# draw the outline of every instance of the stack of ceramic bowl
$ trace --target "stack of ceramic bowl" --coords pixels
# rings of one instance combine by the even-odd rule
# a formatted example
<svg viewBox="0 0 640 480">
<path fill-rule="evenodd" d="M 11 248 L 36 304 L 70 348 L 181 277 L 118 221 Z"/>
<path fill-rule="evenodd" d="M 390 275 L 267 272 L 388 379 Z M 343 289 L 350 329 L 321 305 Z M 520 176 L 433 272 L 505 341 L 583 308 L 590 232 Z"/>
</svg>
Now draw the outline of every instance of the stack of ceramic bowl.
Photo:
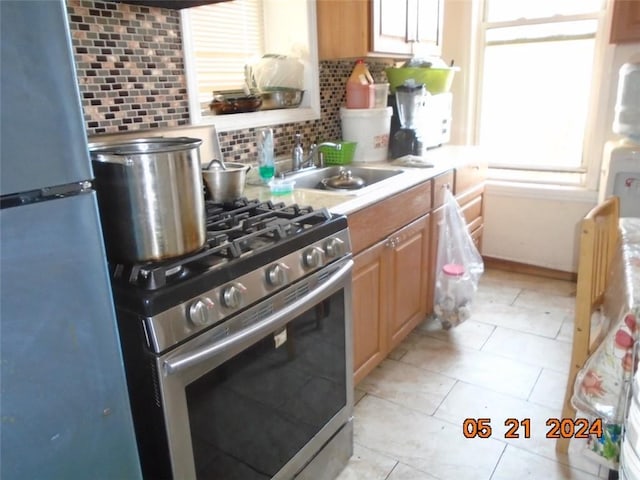
<svg viewBox="0 0 640 480">
<path fill-rule="evenodd" d="M 635 375 L 632 386 L 632 394 L 630 399 L 625 423 L 624 434 L 622 440 L 619 470 L 619 479 L 634 480 L 640 480 L 640 375 Z"/>
</svg>

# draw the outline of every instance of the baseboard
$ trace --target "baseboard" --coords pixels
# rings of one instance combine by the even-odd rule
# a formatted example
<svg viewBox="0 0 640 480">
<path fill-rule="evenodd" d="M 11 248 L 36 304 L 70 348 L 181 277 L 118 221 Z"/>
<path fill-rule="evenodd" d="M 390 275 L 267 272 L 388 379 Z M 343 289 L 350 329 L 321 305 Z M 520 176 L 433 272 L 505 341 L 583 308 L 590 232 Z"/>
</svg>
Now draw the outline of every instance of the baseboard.
<svg viewBox="0 0 640 480">
<path fill-rule="evenodd" d="M 483 256 L 485 267 L 500 270 L 538 276 L 548 278 L 575 282 L 577 279 L 577 274 L 573 272 L 569 272 L 532 265 L 525 264 L 508 260 L 505 260 L 491 257 Z"/>
</svg>

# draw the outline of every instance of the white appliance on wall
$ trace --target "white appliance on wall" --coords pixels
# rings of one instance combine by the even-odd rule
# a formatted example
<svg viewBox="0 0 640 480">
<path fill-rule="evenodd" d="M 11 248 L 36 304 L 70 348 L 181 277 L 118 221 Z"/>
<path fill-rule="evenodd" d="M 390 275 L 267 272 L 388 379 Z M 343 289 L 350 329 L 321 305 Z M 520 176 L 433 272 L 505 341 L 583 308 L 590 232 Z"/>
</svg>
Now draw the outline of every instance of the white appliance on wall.
<svg viewBox="0 0 640 480">
<path fill-rule="evenodd" d="M 620 71 L 613 127 L 613 131 L 623 136 L 622 140 L 609 142 L 605 145 L 600 182 L 599 201 L 614 194 L 620 198 L 620 216 L 625 217 L 640 217 L 640 56 L 621 66 Z"/>
<path fill-rule="evenodd" d="M 640 217 L 640 144 L 635 143 L 628 139 L 608 142 L 605 147 L 600 183 L 599 202 L 612 195 L 620 197 L 620 216 L 625 217 Z"/>
</svg>

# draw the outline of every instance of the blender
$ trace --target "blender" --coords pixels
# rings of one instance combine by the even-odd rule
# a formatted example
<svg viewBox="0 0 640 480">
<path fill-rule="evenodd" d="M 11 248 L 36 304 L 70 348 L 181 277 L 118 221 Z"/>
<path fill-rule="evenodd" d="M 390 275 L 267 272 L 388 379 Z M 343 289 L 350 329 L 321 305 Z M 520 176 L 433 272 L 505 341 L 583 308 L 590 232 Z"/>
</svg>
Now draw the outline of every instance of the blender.
<svg viewBox="0 0 640 480">
<path fill-rule="evenodd" d="M 403 84 L 396 87 L 395 95 L 397 116 L 401 127 L 393 133 L 390 143 L 390 147 L 392 158 L 399 158 L 408 155 L 422 156 L 426 149 L 423 141 L 421 137 L 420 126 L 420 120 L 424 115 L 424 111 L 428 94 L 424 84 L 416 84 L 414 80 L 410 79 Z"/>
</svg>

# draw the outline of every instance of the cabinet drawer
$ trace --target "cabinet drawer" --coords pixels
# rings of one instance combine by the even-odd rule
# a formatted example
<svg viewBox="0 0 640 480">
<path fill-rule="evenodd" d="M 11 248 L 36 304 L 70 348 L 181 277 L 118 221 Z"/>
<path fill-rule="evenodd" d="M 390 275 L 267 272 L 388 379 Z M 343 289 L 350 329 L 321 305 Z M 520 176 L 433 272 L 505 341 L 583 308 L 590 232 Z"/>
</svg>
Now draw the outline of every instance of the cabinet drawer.
<svg viewBox="0 0 640 480">
<path fill-rule="evenodd" d="M 454 194 L 457 195 L 481 184 L 485 181 L 487 173 L 487 165 L 485 164 L 474 163 L 458 168 L 455 171 Z"/>
<path fill-rule="evenodd" d="M 432 195 L 431 181 L 427 181 L 382 201 L 347 216 L 350 231 L 353 253 L 356 254 L 371 245 L 383 239 L 395 231 L 421 216 L 428 213 L 431 209 Z"/>
<path fill-rule="evenodd" d="M 483 196 L 481 195 L 475 198 L 462 206 L 461 209 L 467 225 L 471 225 L 474 221 L 482 217 L 482 208 Z"/>
<path fill-rule="evenodd" d="M 482 253 L 482 241 L 483 225 L 480 225 L 479 227 L 471 231 L 471 237 L 479 252 Z"/>
<path fill-rule="evenodd" d="M 453 189 L 454 181 L 454 171 L 449 171 L 433 178 L 433 208 L 435 209 L 439 207 L 444 204 L 444 193 L 447 188 Z"/>
</svg>

